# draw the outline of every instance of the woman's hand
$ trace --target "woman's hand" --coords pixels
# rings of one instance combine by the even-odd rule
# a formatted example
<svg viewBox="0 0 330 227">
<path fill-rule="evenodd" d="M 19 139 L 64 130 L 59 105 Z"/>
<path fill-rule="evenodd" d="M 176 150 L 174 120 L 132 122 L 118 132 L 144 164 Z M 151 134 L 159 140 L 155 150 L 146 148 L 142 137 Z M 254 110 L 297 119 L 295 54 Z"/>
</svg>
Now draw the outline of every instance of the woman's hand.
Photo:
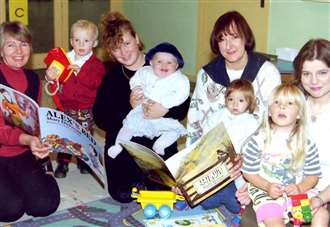
<svg viewBox="0 0 330 227">
<path fill-rule="evenodd" d="M 169 110 L 161 105 L 160 103 L 154 101 L 149 99 L 147 102 L 142 104 L 143 109 L 144 113 L 144 117 L 147 119 L 157 119 L 163 117 Z"/>
<path fill-rule="evenodd" d="M 235 194 L 237 198 L 237 199 L 241 204 L 242 205 L 248 205 L 251 201 L 251 200 L 248 194 L 248 183 L 245 183 L 242 187 L 238 188 Z"/>
<path fill-rule="evenodd" d="M 240 155 L 238 155 L 235 157 L 235 161 L 236 163 L 230 170 L 231 177 L 235 179 L 240 176 L 241 176 L 241 175 L 242 159 Z"/>
<path fill-rule="evenodd" d="M 20 135 L 19 140 L 22 145 L 26 145 L 29 146 L 33 154 L 34 155 L 39 158 L 42 159 L 48 156 L 49 154 L 49 147 L 42 144 L 39 138 L 37 137 L 26 134 L 25 135 L 24 133 Z"/>
<path fill-rule="evenodd" d="M 132 107 L 133 108 L 134 108 L 143 102 L 144 98 L 143 90 L 141 86 L 137 86 L 133 88 L 130 95 L 130 103 Z"/>
<path fill-rule="evenodd" d="M 323 206 L 324 204 L 323 200 L 320 196 L 316 196 L 311 199 L 311 204 L 312 212 L 313 214 L 317 212 L 319 208 Z"/>
<path fill-rule="evenodd" d="M 177 194 L 178 195 L 182 195 L 182 193 L 180 189 L 178 187 L 174 186 L 172 188 L 171 186 L 171 191 Z"/>
</svg>

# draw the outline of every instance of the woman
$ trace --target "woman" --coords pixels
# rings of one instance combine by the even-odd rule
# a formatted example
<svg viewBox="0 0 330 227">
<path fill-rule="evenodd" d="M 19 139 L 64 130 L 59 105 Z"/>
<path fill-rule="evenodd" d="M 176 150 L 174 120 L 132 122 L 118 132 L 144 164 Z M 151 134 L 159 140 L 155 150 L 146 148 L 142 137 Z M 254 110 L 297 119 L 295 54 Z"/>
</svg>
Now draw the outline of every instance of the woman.
<svg viewBox="0 0 330 227">
<path fill-rule="evenodd" d="M 294 61 L 294 74 L 296 82 L 301 85 L 307 96 L 307 104 L 309 116 L 309 132 L 316 142 L 319 152 L 322 175 L 316 187 L 320 191 L 324 190 L 329 185 L 330 171 L 329 144 L 330 146 L 328 134 L 330 121 L 330 41 L 323 39 L 314 39 L 309 41 L 302 47 Z M 313 220 L 313 226 L 327 226 L 329 219 L 329 215 L 325 208 L 321 207 L 315 214 Z M 322 195 L 326 193 L 321 193 Z"/>
<path fill-rule="evenodd" d="M 191 144 L 199 138 L 203 133 L 205 121 L 214 113 L 223 108 L 225 103 L 224 98 L 225 91 L 231 81 L 235 79 L 245 79 L 252 82 L 255 92 L 259 116 L 262 115 L 267 97 L 271 93 L 272 89 L 281 83 L 280 75 L 275 66 L 268 61 L 265 57 L 253 52 L 255 45 L 254 36 L 244 17 L 239 13 L 235 11 L 230 11 L 219 17 L 214 26 L 210 39 L 210 44 L 212 52 L 217 56 L 200 70 L 197 76 L 196 86 L 192 98 L 188 114 L 188 136 L 187 145 Z"/>
<path fill-rule="evenodd" d="M 41 143 L 38 137 L 27 134 L 19 128 L 8 124 L 3 117 L 2 112 L 0 112 L 0 222 L 11 222 L 18 219 L 25 213 L 32 216 L 46 216 L 56 211 L 60 201 L 60 194 L 58 186 L 54 178 L 50 175 L 46 174 L 41 165 L 35 158 L 43 159 L 48 156 L 49 149 Z M 26 94 L 36 101 L 40 101 L 41 95 L 41 84 L 37 75 L 33 71 L 24 69 L 24 67 L 28 61 L 32 51 L 32 38 L 28 29 L 22 24 L 18 22 L 4 22 L 0 27 L 0 51 L 1 55 L 0 68 L 0 83 Z"/>
<path fill-rule="evenodd" d="M 268 96 L 274 88 L 281 83 L 280 75 L 276 67 L 265 58 L 259 54 L 253 52 L 255 45 L 255 41 L 254 36 L 250 27 L 243 16 L 239 13 L 235 11 L 230 11 L 219 17 L 214 25 L 210 40 L 210 44 L 212 52 L 217 55 L 214 59 L 200 70 L 197 76 L 196 86 L 192 97 L 188 115 L 187 127 L 188 131 L 187 146 L 194 142 L 203 135 L 204 131 L 205 123 L 213 114 L 225 107 L 225 89 L 229 86 L 230 82 L 236 79 L 245 79 L 251 81 L 255 91 L 258 114 L 261 117 L 266 107 L 266 101 Z M 249 202 L 246 184 L 237 191 L 236 195 L 239 201 L 244 204 Z M 221 190 L 217 195 L 221 197 Z"/>
<path fill-rule="evenodd" d="M 136 71 L 146 64 L 143 50 L 144 46 L 130 21 L 118 12 L 108 12 L 102 20 L 103 32 L 103 45 L 109 54 L 112 60 L 117 63 L 108 71 L 99 88 L 93 110 L 95 124 L 106 132 L 105 153 L 106 154 L 109 147 L 115 144 L 116 135 L 122 126 L 122 121 L 131 109 L 135 107 L 139 102 L 143 98 L 139 90 L 130 91 L 129 81 Z M 132 187 L 146 187 L 150 189 L 159 187 L 156 184 L 149 182 L 131 157 L 127 152 L 121 152 L 117 157 L 113 159 L 105 155 L 105 165 L 107 174 L 108 190 L 112 198 L 120 202 L 128 202 L 132 201 L 131 194 Z M 145 117 L 150 119 L 164 117 L 173 118 L 182 121 L 186 115 L 190 100 L 186 100 L 184 103 L 177 107 L 167 109 L 155 102 L 144 104 L 143 108 Z M 166 159 L 177 152 L 177 144 L 175 143 L 167 148 L 163 158 Z M 132 140 L 151 148 L 155 140 L 149 140 L 145 138 L 138 137 Z"/>
</svg>

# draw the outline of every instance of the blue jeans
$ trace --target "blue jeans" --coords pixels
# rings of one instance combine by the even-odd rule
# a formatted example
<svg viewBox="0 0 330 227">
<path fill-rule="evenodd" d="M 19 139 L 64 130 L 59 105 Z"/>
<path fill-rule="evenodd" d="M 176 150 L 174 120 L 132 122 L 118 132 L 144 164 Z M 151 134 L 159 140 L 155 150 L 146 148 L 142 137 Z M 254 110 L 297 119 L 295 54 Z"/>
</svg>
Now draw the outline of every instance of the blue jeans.
<svg viewBox="0 0 330 227">
<path fill-rule="evenodd" d="M 238 213 L 240 210 L 240 204 L 236 198 L 235 193 L 237 190 L 234 181 L 233 181 L 219 191 L 209 197 L 200 204 L 204 209 L 211 209 L 219 207 L 220 205 L 224 205 L 230 212 L 234 213 Z"/>
</svg>

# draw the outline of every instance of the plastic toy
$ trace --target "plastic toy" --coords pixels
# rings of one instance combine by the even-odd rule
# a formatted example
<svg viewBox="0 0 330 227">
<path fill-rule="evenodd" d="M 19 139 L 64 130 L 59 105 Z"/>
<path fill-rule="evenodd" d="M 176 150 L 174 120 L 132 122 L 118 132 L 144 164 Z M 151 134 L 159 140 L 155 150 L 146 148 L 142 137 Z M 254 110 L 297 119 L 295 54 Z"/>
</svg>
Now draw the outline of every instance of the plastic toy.
<svg viewBox="0 0 330 227">
<path fill-rule="evenodd" d="M 60 88 L 60 84 L 64 83 L 70 78 L 73 73 L 73 70 L 68 68 L 68 66 L 72 64 L 71 63 L 69 59 L 67 57 L 63 49 L 61 48 L 54 48 L 49 51 L 45 59 L 44 58 L 44 62 L 47 66 L 47 68 L 53 69 L 56 76 L 55 84 L 48 81 L 45 85 L 45 89 L 46 93 L 52 96 L 55 103 L 58 108 L 63 111 L 63 108 L 56 94 Z"/>
<path fill-rule="evenodd" d="M 296 194 L 298 195 L 293 195 L 289 197 L 288 197 L 287 201 L 288 207 L 287 207 L 289 214 L 289 215 L 292 219 L 294 227 L 299 227 L 304 223 L 310 223 L 312 219 L 312 212 L 310 203 L 310 199 L 309 199 L 307 194 Z"/>
<path fill-rule="evenodd" d="M 144 212 L 144 216 L 148 219 L 153 218 L 157 215 L 157 211 L 160 218 L 169 218 L 172 212 L 174 203 L 178 200 L 183 200 L 185 199 L 181 196 L 171 191 L 158 191 L 138 190 L 137 188 L 133 188 L 131 196 L 136 199 L 136 200 L 139 204 L 140 202 Z"/>
</svg>

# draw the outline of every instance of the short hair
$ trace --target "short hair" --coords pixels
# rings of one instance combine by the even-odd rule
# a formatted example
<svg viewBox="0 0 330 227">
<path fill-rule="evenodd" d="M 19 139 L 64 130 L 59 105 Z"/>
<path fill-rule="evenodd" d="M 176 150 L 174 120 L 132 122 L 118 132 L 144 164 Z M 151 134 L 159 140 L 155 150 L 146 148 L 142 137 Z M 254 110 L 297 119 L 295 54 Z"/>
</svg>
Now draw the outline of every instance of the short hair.
<svg viewBox="0 0 330 227">
<path fill-rule="evenodd" d="M 245 40 L 245 48 L 248 52 L 254 50 L 255 46 L 255 39 L 252 31 L 250 27 L 245 19 L 239 12 L 235 11 L 229 11 L 218 18 L 214 25 L 213 30 L 211 34 L 210 41 L 210 45 L 211 49 L 214 54 L 220 54 L 218 43 L 221 39 L 223 35 L 227 34 L 231 34 L 233 28 L 236 28 L 239 36 Z"/>
<path fill-rule="evenodd" d="M 319 60 L 323 62 L 330 68 L 330 41 L 329 41 L 325 39 L 311 39 L 302 47 L 293 62 L 294 70 L 294 75 L 295 83 L 299 85 L 301 85 L 301 79 L 303 64 L 307 61 Z"/>
<path fill-rule="evenodd" d="M 12 37 L 20 41 L 28 43 L 32 49 L 32 37 L 31 33 L 27 27 L 22 23 L 17 21 L 10 21 L 8 22 L 3 22 L 0 26 L 0 48 L 2 49 L 4 45 L 6 37 Z"/>
<path fill-rule="evenodd" d="M 102 38 L 102 46 L 106 49 L 113 61 L 115 59 L 112 55 L 112 51 L 118 48 L 119 46 L 123 41 L 123 34 L 126 32 L 130 33 L 133 37 L 134 37 L 138 36 L 131 22 L 119 12 L 109 12 L 103 16 L 101 20 Z M 144 49 L 144 45 L 142 41 L 140 40 L 138 44 L 139 50 L 143 50 Z"/>
<path fill-rule="evenodd" d="M 256 107 L 256 102 L 255 98 L 254 89 L 250 81 L 242 79 L 238 79 L 232 81 L 226 90 L 225 95 L 225 104 L 227 105 L 228 98 L 231 93 L 235 91 L 237 91 L 242 92 L 244 97 L 247 101 L 248 103 L 248 107 L 249 113 L 253 113 Z"/>
<path fill-rule="evenodd" d="M 87 20 L 81 19 L 72 24 L 70 32 L 70 36 L 72 39 L 73 35 L 73 34 L 76 29 L 80 29 L 89 31 L 94 34 L 94 37 L 96 41 L 98 38 L 99 32 L 97 26 L 92 22 Z"/>
</svg>

